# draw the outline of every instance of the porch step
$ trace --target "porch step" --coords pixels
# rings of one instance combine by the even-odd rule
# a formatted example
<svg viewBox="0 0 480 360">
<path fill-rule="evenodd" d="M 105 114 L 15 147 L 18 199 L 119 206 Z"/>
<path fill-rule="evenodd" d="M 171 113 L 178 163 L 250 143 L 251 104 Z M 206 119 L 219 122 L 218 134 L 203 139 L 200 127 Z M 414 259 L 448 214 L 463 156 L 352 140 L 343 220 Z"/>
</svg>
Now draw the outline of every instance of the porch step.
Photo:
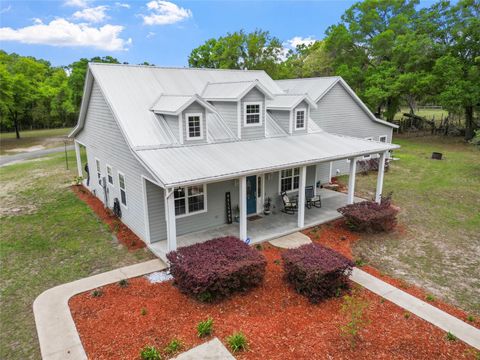
<svg viewBox="0 0 480 360">
<path fill-rule="evenodd" d="M 308 244 L 312 242 L 309 237 L 302 233 L 297 231 L 288 235 L 277 238 L 269 241 L 270 244 L 277 247 L 282 248 L 288 249 L 297 248 L 303 245 Z"/>
</svg>

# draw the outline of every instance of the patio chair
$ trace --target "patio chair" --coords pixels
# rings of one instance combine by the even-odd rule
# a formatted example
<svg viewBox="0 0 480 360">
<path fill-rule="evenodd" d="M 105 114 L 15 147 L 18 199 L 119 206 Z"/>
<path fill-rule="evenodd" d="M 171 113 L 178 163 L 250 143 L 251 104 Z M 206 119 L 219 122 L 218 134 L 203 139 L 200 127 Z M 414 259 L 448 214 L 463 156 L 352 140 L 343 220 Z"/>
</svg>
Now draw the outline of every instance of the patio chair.
<svg viewBox="0 0 480 360">
<path fill-rule="evenodd" d="M 321 199 L 320 195 L 315 195 L 313 186 L 306 186 L 305 189 L 305 198 L 306 206 L 309 210 L 312 207 L 321 208 Z"/>
<path fill-rule="evenodd" d="M 289 214 L 295 214 L 295 213 L 298 209 L 298 208 L 296 200 L 290 200 L 290 199 L 286 192 L 282 192 L 281 195 L 282 200 L 284 207 L 283 212 Z"/>
</svg>

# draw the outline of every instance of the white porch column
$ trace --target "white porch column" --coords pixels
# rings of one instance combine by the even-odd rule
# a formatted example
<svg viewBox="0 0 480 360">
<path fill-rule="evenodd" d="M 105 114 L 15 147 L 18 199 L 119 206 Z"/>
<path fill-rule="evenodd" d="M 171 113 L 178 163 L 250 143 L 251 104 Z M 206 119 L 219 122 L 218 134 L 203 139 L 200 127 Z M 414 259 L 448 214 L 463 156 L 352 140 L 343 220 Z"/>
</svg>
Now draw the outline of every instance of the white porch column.
<svg viewBox="0 0 480 360">
<path fill-rule="evenodd" d="M 247 237 L 247 206 L 246 183 L 246 178 L 247 177 L 243 176 L 239 178 L 239 217 L 240 215 L 239 224 L 239 232 L 240 240 L 244 241 Z"/>
<path fill-rule="evenodd" d="M 81 159 L 80 144 L 76 141 L 74 141 L 74 143 L 76 158 L 77 168 L 78 176 L 81 177 L 83 176 Z"/>
<path fill-rule="evenodd" d="M 387 151 L 380 154 L 378 171 L 377 180 L 376 190 L 375 201 L 380 204 L 381 202 L 381 197 L 383 189 L 384 172 L 385 168 L 385 162 L 387 155 L 388 157 L 388 153 Z"/>
<path fill-rule="evenodd" d="M 304 219 L 305 215 L 305 197 L 306 175 L 306 166 L 302 166 L 301 168 L 300 166 L 298 197 L 298 219 L 297 223 L 299 228 L 303 228 L 305 223 Z"/>
<path fill-rule="evenodd" d="M 350 161 L 350 169 L 349 174 L 348 189 L 347 204 L 353 204 L 354 202 L 355 179 L 356 173 L 356 165 L 357 159 L 355 158 L 351 158 Z"/>
<path fill-rule="evenodd" d="M 173 188 L 165 189 L 165 214 L 166 218 L 167 238 L 167 252 L 173 251 L 177 249 L 176 228 L 174 193 Z"/>
</svg>

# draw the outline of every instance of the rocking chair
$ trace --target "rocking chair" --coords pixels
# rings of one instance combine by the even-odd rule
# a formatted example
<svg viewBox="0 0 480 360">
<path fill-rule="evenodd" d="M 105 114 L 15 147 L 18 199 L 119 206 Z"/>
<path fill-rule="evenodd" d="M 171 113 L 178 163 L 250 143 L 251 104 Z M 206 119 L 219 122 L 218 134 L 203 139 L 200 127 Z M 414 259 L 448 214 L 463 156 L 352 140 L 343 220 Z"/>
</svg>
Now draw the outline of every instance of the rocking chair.
<svg viewBox="0 0 480 360">
<path fill-rule="evenodd" d="M 321 208 L 321 199 L 320 195 L 315 195 L 313 186 L 306 186 L 305 189 L 306 206 L 309 210 L 312 207 Z"/>
<path fill-rule="evenodd" d="M 296 214 L 294 213 L 298 210 L 298 206 L 296 200 L 290 200 L 290 199 L 286 192 L 282 192 L 281 195 L 282 200 L 283 202 L 284 208 L 282 211 L 287 214 Z"/>
</svg>

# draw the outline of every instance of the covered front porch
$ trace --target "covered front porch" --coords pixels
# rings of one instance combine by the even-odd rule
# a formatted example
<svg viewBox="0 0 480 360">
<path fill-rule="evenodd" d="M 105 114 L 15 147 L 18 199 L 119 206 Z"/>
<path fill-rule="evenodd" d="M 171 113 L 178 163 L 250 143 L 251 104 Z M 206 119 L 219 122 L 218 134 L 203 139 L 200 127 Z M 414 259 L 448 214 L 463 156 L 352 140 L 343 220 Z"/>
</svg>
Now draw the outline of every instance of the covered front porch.
<svg viewBox="0 0 480 360">
<path fill-rule="evenodd" d="M 304 217 L 304 223 L 302 227 L 298 227 L 298 214 L 291 215 L 278 211 L 267 216 L 262 215 L 254 220 L 247 219 L 246 223 L 247 231 L 247 236 L 250 240 L 250 244 L 263 242 L 307 228 L 334 220 L 342 217 L 337 211 L 338 208 L 345 205 L 348 199 L 348 194 L 326 189 L 318 189 L 317 193 L 321 196 L 322 204 L 321 208 L 312 207 L 311 209 L 305 208 Z M 179 236 L 176 237 L 177 247 L 187 246 L 219 237 L 232 235 L 240 238 L 240 224 L 235 222 L 231 224 L 227 224 Z M 165 261 L 168 250 L 167 240 L 149 244 L 149 247 L 156 255 Z M 354 197 L 354 201 L 362 201 L 363 199 Z"/>
</svg>

